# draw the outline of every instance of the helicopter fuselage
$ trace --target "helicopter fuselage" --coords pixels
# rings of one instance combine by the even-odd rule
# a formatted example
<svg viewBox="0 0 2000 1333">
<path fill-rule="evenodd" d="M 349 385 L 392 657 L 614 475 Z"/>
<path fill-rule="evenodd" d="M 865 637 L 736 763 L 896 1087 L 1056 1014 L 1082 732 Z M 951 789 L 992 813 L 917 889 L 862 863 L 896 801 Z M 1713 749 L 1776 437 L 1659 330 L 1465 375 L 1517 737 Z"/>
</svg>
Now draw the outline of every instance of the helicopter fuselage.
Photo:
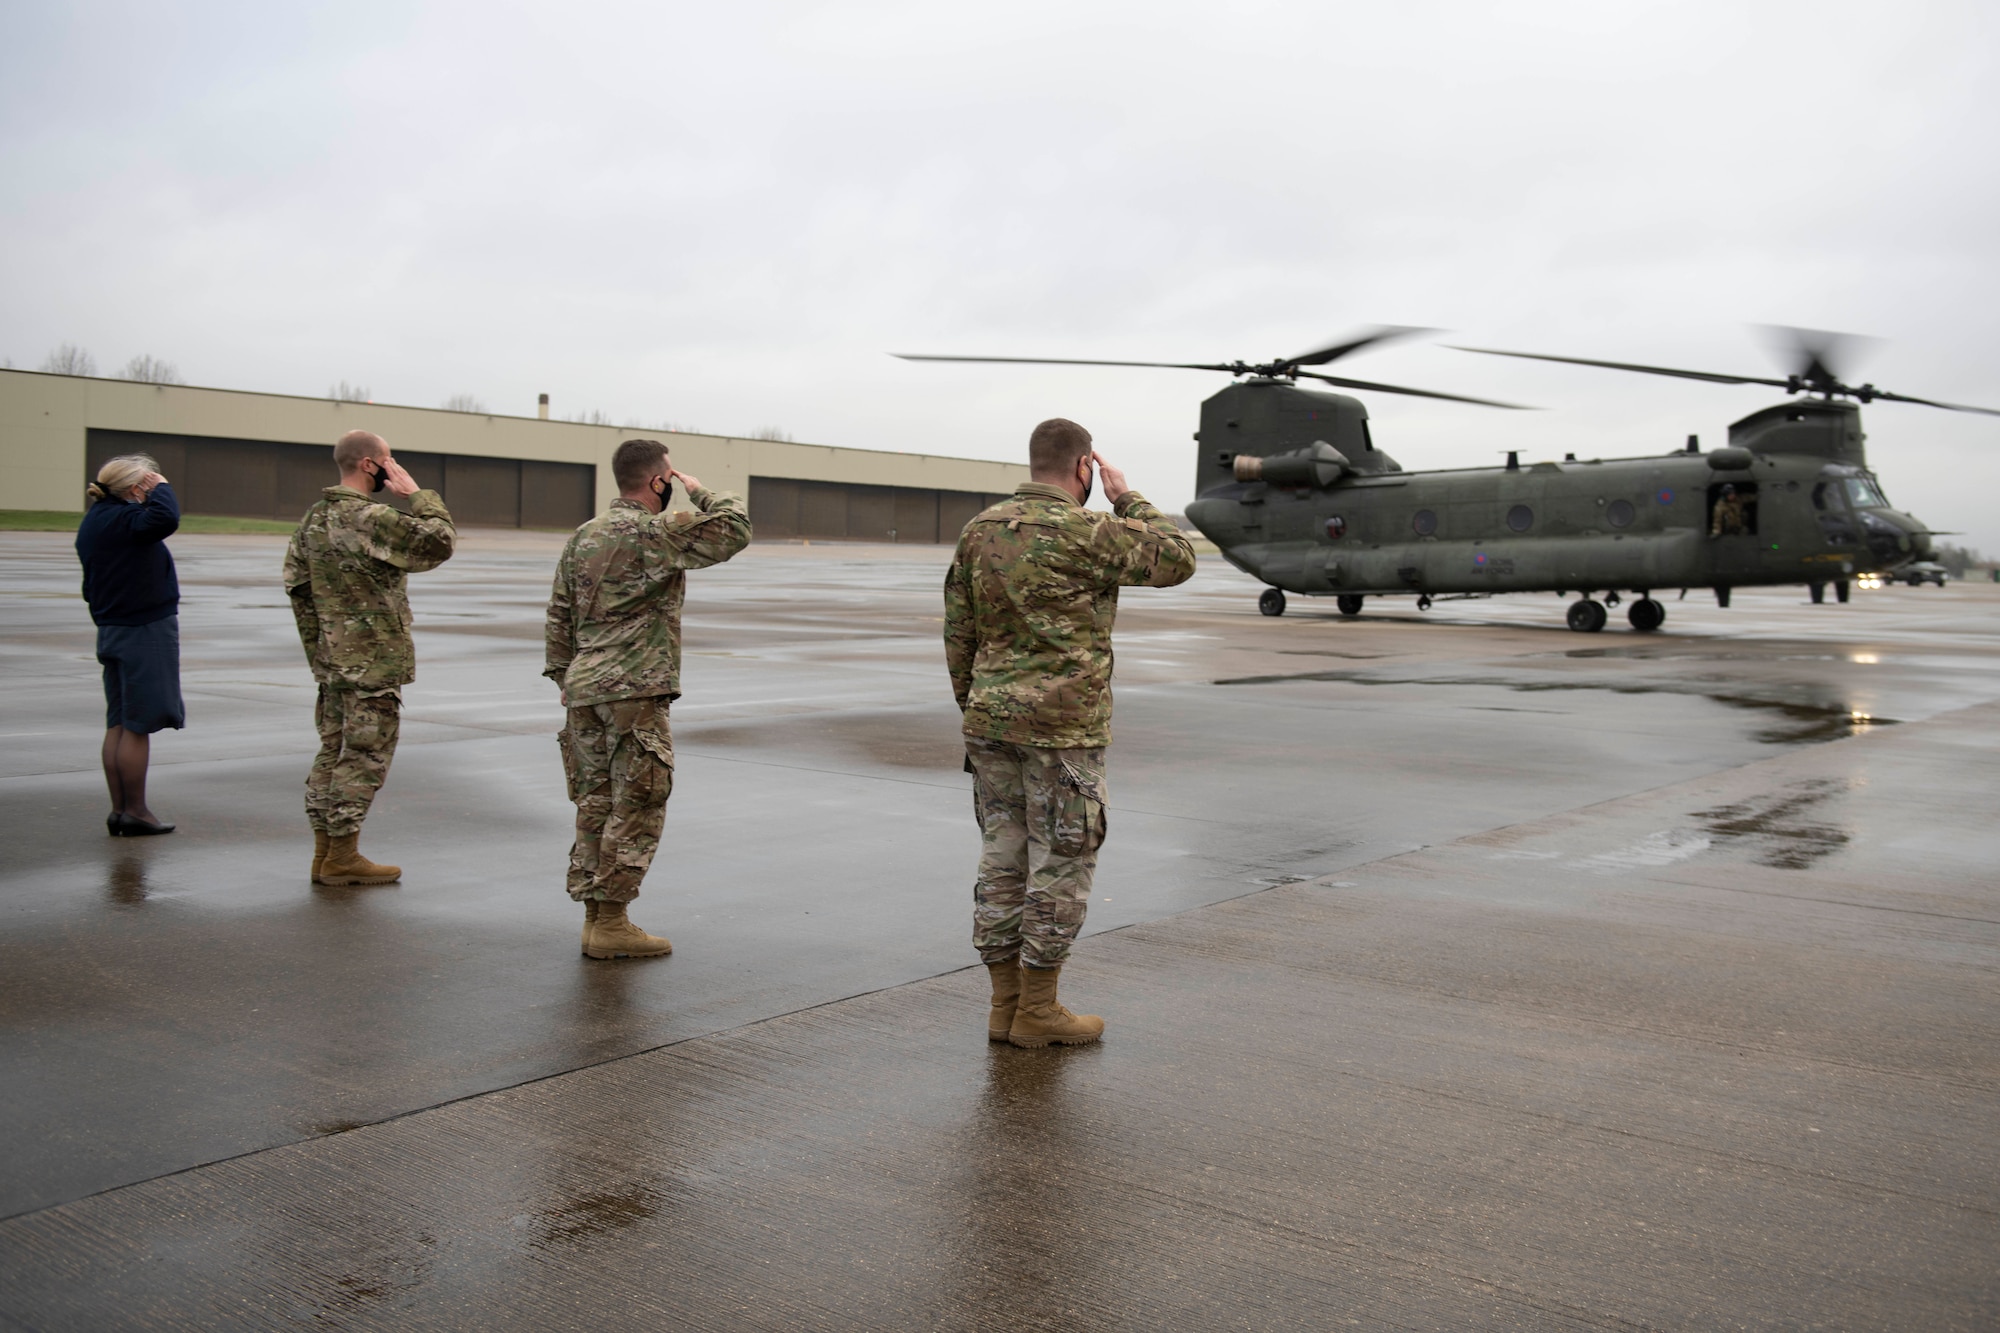
<svg viewBox="0 0 2000 1333">
<path fill-rule="evenodd" d="M 1849 402 L 1811 399 L 1776 405 L 1734 423 L 1728 447 L 1702 453 L 1693 445 L 1658 456 L 1517 463 L 1496 467 L 1409 472 L 1374 446 L 1360 401 L 1271 378 L 1234 383 L 1204 403 L 1196 495 L 1187 516 L 1231 563 L 1274 587 L 1296 594 L 1449 596 L 1542 591 L 1590 593 L 1833 583 L 1928 557 L 1931 545 L 1923 524 L 1889 506 L 1866 466 L 1858 408 Z"/>
</svg>

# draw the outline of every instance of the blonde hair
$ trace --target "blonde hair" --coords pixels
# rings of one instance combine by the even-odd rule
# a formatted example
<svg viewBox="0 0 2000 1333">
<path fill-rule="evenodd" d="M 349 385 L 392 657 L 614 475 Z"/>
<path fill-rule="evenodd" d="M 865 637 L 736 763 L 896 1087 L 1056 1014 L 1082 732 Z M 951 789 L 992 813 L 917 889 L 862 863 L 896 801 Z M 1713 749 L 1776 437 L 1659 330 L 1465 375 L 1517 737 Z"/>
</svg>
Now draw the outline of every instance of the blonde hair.
<svg viewBox="0 0 2000 1333">
<path fill-rule="evenodd" d="M 87 495 L 92 503 L 113 498 L 124 500 L 126 492 L 143 482 L 146 476 L 159 470 L 155 460 L 145 454 L 132 454 L 111 458 L 99 469 L 95 482 L 87 485 Z"/>
</svg>

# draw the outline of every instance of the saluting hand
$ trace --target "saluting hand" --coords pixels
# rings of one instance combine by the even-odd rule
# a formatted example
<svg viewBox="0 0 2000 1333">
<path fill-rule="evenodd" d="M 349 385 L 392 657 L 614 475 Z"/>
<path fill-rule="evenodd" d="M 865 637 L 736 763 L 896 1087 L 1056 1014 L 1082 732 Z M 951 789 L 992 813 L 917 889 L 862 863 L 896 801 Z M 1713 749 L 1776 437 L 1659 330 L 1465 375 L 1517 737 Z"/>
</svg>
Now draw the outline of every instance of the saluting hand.
<svg viewBox="0 0 2000 1333">
<path fill-rule="evenodd" d="M 415 493 L 420 487 L 406 470 L 392 458 L 385 458 L 379 463 L 383 470 L 385 488 L 398 496 L 407 497 Z"/>
<path fill-rule="evenodd" d="M 678 479 L 691 496 L 693 490 L 700 488 L 701 484 L 697 478 L 687 473 L 676 470 L 670 468 L 670 477 Z"/>
<path fill-rule="evenodd" d="M 1123 472 L 1110 464 L 1100 454 L 1093 452 L 1091 456 L 1098 468 L 1099 476 L 1107 502 L 1115 505 L 1130 489 Z"/>
</svg>

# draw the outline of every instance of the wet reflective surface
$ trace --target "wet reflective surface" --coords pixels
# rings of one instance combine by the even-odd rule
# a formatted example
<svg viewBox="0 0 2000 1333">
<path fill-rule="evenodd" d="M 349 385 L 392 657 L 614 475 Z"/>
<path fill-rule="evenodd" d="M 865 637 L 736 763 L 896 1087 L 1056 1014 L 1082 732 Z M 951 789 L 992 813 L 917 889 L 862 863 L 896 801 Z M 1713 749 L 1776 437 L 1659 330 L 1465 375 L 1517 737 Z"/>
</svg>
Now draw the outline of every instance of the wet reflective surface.
<svg viewBox="0 0 2000 1333">
<path fill-rule="evenodd" d="M 405 742 L 363 848 L 406 867 L 399 887 L 312 890 L 297 794 L 311 749 L 310 692 L 264 538 L 179 539 L 190 729 L 155 743 L 154 806 L 182 831 L 143 843 L 105 839 L 91 638 L 61 535 L 0 534 L 0 796 L 13 834 L 0 869 L 0 1315 L 36 1327 L 327 1322 L 352 1326 L 1471 1326 L 1575 1323 L 1974 1326 L 1996 1308 L 1996 907 L 1990 776 L 2000 748 L 2000 589 L 1887 589 L 1817 608 L 1797 592 L 1739 593 L 1731 610 L 1674 603 L 1663 635 L 1571 635 L 1553 597 L 1341 617 L 1305 598 L 1275 621 L 1219 566 L 1180 591 L 1129 594 L 1121 615 L 1113 832 L 1066 1000 L 1110 1020 L 1104 1046 L 1056 1053 L 989 1049 L 964 920 L 975 838 L 937 639 L 942 551 L 768 547 L 690 582 L 688 694 L 673 714 L 679 771 L 662 854 L 633 916 L 676 940 L 671 960 L 585 964 L 560 878 L 568 828 L 538 643 L 552 539 L 482 533 L 439 575 L 414 580 L 421 678 L 406 694 Z M 578 1305 L 582 1273 L 617 1288 L 615 1305 Z"/>
</svg>

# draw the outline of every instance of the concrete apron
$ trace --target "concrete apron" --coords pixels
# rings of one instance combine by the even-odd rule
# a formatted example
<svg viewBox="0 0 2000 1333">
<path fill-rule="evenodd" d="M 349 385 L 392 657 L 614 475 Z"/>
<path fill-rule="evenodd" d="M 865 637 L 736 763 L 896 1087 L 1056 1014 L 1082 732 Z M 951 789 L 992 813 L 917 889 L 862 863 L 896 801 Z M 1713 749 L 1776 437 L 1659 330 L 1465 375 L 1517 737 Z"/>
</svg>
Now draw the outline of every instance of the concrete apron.
<svg viewBox="0 0 2000 1333">
<path fill-rule="evenodd" d="M 748 1025 L 407 1116 L 143 1183 L 0 1223 L 0 1313 L 31 1327 L 262 1326 L 324 1318 L 358 1327 L 1525 1327 L 1981 1327 L 2000 1315 L 2000 1147 L 1992 1112 L 2000 1082 L 1990 788 L 2000 741 L 2000 708 L 1987 703 L 1440 844 L 1086 939 L 1065 979 L 1068 999 L 1110 1019 L 1103 1046 L 1041 1053 L 989 1047 L 982 1034 L 984 973 L 974 968 Z"/>
</svg>

